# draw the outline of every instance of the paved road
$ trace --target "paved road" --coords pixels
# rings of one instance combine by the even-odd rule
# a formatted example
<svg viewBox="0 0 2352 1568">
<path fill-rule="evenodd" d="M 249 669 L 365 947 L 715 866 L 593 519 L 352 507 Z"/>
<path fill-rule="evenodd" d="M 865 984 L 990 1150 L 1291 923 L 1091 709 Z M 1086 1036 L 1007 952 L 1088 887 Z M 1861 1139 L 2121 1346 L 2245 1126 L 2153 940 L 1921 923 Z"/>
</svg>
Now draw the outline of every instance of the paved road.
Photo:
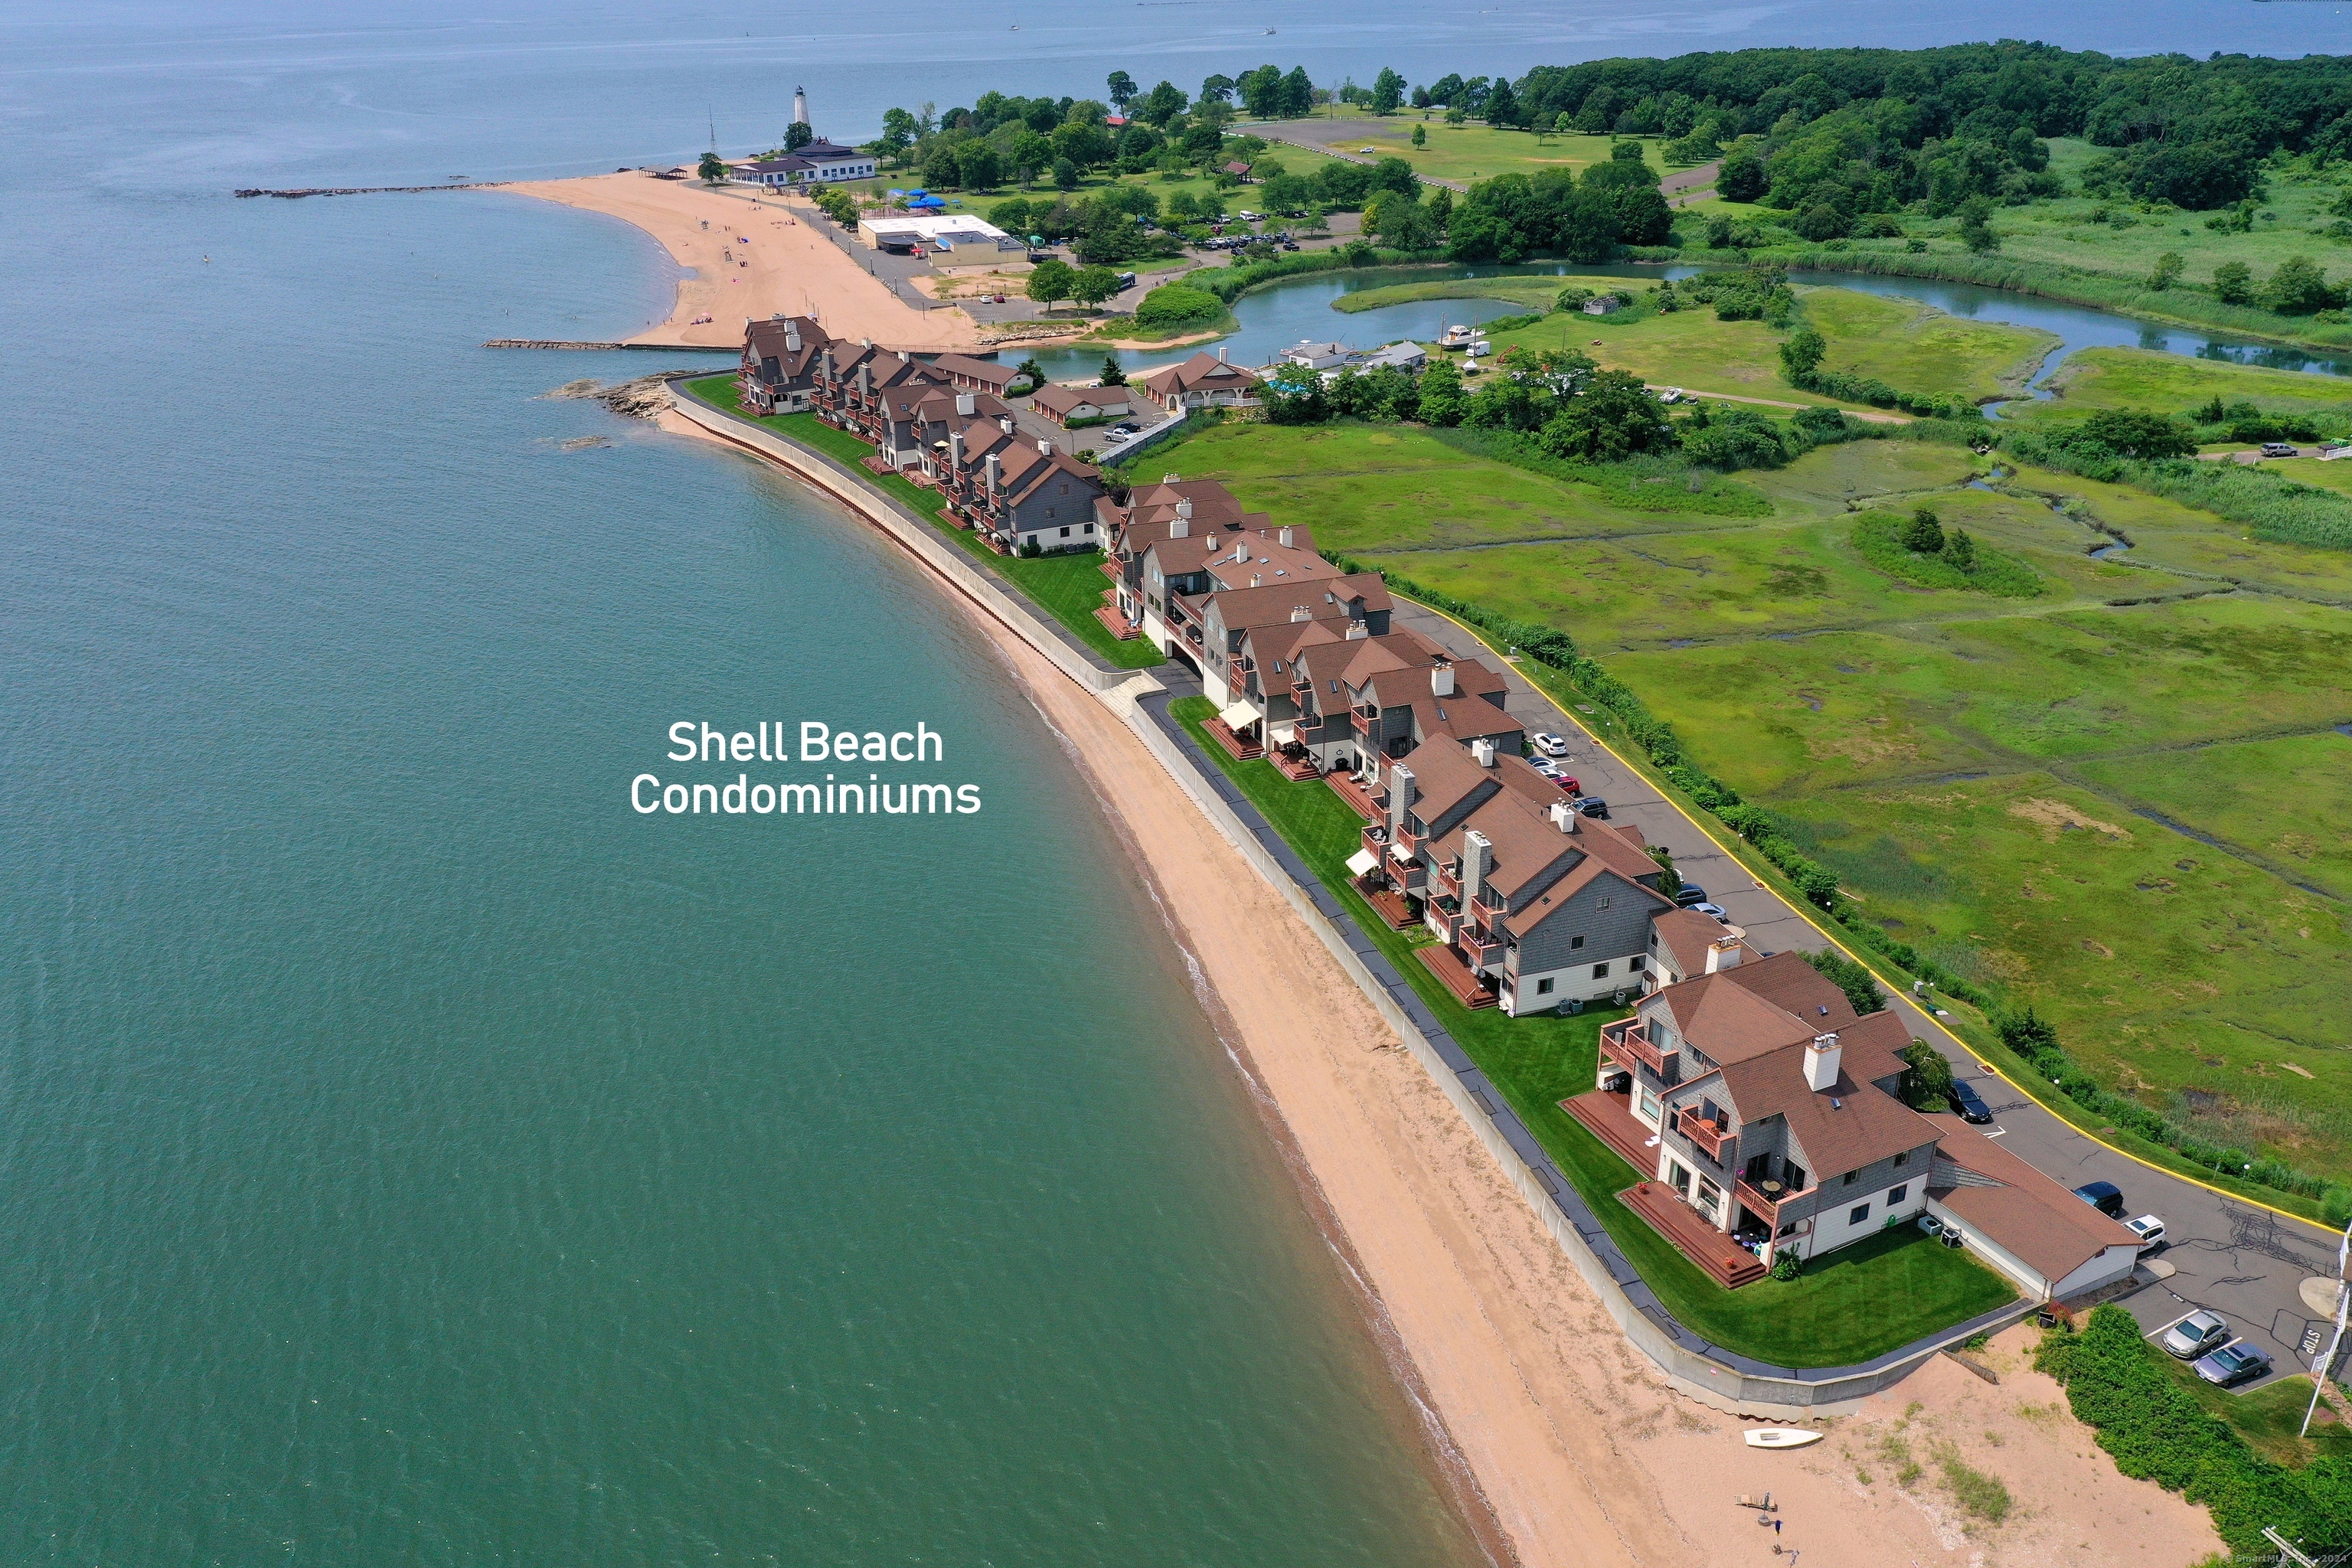
<svg viewBox="0 0 2352 1568">
<path fill-rule="evenodd" d="M 2304 1350 L 2305 1339 L 2322 1321 L 2298 1290 L 2305 1278 L 2336 1275 L 2336 1237 L 2319 1227 L 2233 1200 L 2105 1148 L 1993 1074 L 1967 1048 L 1931 1025 L 1917 1000 L 1900 994 L 1893 1002 L 1918 1037 L 1933 1040 L 1996 1111 L 1996 1126 L 1982 1131 L 2069 1187 L 2105 1179 L 2124 1191 L 2128 1216 L 2151 1212 L 2166 1220 L 2171 1243 L 2154 1258 L 2174 1270 L 2122 1302 L 2148 1331 L 2158 1330 L 2200 1306 L 2212 1309 L 2273 1355 L 2281 1372 L 2305 1370 L 2323 1340 Z M 1636 771 L 1618 762 L 1592 735 L 1605 715 L 1564 712 L 1514 668 L 1506 670 L 1510 711 L 1536 731 L 1552 730 L 1569 742 L 1572 754 L 1562 762 L 1587 792 L 1607 799 L 1614 821 L 1635 823 L 1653 843 L 1665 844 L 1684 878 L 1705 888 L 1759 951 L 1819 950 L 1830 945 L 1822 932 L 1723 850 Z M 1494 658 L 1467 630 L 1433 611 L 1399 600 L 1396 618 L 1463 657 Z"/>
</svg>

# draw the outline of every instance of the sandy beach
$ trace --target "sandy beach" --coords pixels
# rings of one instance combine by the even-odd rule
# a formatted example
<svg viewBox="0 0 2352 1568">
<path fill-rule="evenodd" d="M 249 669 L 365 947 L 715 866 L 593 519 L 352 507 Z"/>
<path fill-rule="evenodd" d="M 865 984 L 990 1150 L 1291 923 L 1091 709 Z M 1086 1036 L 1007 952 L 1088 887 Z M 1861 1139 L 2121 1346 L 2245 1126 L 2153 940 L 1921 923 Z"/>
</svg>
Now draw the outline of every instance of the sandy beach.
<svg viewBox="0 0 2352 1568">
<path fill-rule="evenodd" d="M 870 340 L 885 347 L 929 351 L 978 346 L 984 333 L 961 310 L 918 310 L 866 273 L 856 259 L 803 222 L 808 207 L 737 187 L 710 188 L 692 181 L 667 181 L 635 171 L 574 179 L 508 184 L 495 189 L 604 214 L 633 225 L 656 238 L 691 276 L 680 281 L 672 315 L 628 342 L 732 347 L 741 343 L 745 320 L 780 313 L 812 314 L 835 337 Z"/>
<path fill-rule="evenodd" d="M 1677 1393 L 1622 1336 L 1485 1148 L 1282 897 L 1248 868 L 1113 710 L 1006 629 L 950 594 L 983 626 L 1089 781 L 1202 980 L 1204 1001 L 1263 1103 L 1302 1184 L 1362 1281 L 1375 1331 L 1431 1415 L 1432 1446 L 1495 1555 L 1533 1568 L 1621 1564 L 1724 1565 L 1771 1562 L 1771 1549 L 1801 1550 L 1814 1568 L 2130 1563 L 2184 1568 L 2221 1548 L 2205 1513 L 2148 1482 L 2125 1479 L 2066 1410 L 2062 1392 L 2026 1364 L 2031 1330 L 2011 1330 L 1986 1356 L 2001 1381 L 1995 1385 L 1942 1357 L 1853 1414 L 1814 1423 L 1829 1435 L 1811 1449 L 1767 1454 L 1740 1443 L 1741 1422 Z M 2007 1484 L 2014 1504 L 2003 1523 L 1965 1518 L 1941 1482 L 1947 1453 Z M 1770 1490 L 1779 1530 L 1733 1499 Z M 671 412 L 662 426 L 707 440 L 711 436 Z M 1906 1482 L 1898 1451 L 1922 1467 Z"/>
</svg>

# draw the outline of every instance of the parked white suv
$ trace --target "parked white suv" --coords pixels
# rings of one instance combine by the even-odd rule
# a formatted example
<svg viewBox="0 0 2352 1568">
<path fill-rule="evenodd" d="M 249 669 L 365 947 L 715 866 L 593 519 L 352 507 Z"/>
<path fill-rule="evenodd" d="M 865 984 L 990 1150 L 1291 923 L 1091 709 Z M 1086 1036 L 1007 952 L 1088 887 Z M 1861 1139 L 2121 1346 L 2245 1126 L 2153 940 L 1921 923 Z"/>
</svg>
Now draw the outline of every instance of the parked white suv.
<svg viewBox="0 0 2352 1568">
<path fill-rule="evenodd" d="M 1549 732 L 1538 732 L 1530 738 L 1530 742 L 1537 751 L 1546 757 L 1559 758 L 1568 755 L 1570 748 L 1563 737 Z"/>
<path fill-rule="evenodd" d="M 2140 1251 L 2147 1252 L 2160 1247 L 2165 1243 L 2167 1229 L 2165 1223 L 2158 1216 L 2149 1214 L 2124 1222 L 2126 1228 L 2139 1238 Z"/>
</svg>

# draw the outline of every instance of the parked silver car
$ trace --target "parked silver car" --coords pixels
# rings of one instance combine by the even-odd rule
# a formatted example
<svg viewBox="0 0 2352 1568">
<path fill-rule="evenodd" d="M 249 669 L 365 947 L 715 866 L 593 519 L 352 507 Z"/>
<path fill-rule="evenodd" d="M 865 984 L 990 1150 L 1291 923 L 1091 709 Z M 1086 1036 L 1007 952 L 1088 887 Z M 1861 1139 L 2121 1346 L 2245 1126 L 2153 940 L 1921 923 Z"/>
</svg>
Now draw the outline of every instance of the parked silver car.
<svg viewBox="0 0 2352 1568">
<path fill-rule="evenodd" d="M 2195 1361 L 2225 1345 L 2231 1336 L 2228 1322 L 2221 1314 L 2201 1309 L 2180 1320 L 2159 1336 L 2158 1342 L 2166 1352 L 2179 1359 Z"/>
<path fill-rule="evenodd" d="M 2228 1387 L 2263 1376 L 2272 1369 L 2272 1358 L 2265 1352 L 2242 1338 L 2207 1355 L 2194 1363 L 2194 1369 L 2200 1377 L 2220 1386 Z"/>
</svg>

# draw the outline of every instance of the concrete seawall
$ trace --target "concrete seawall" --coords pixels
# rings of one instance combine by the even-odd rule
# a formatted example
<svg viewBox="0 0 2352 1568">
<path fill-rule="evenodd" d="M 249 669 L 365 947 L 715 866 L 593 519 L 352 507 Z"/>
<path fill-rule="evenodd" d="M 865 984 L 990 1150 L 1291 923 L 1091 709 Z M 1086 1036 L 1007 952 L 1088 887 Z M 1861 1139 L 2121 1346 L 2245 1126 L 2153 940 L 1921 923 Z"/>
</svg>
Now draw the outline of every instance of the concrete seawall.
<svg viewBox="0 0 2352 1568">
<path fill-rule="evenodd" d="M 1936 1352 L 2024 1315 L 2032 1304 L 2020 1300 L 1854 1366 L 1823 1369 L 1779 1368 L 1710 1344 L 1675 1319 L 1630 1264 L 1577 1191 L 1490 1082 L 1318 878 L 1220 771 L 1202 767 L 1180 722 L 1169 711 L 1172 694 L 1148 672 L 1115 669 L 971 562 L 935 529 L 877 491 L 858 471 L 720 409 L 673 381 L 677 411 L 719 438 L 783 466 L 884 531 L 950 585 L 1091 691 L 1119 718 L 1249 866 L 1286 900 L 1398 1036 L 1530 1206 L 1623 1333 L 1682 1391 L 1726 1411 L 1783 1418 L 1831 1412 L 1898 1382 Z"/>
</svg>

